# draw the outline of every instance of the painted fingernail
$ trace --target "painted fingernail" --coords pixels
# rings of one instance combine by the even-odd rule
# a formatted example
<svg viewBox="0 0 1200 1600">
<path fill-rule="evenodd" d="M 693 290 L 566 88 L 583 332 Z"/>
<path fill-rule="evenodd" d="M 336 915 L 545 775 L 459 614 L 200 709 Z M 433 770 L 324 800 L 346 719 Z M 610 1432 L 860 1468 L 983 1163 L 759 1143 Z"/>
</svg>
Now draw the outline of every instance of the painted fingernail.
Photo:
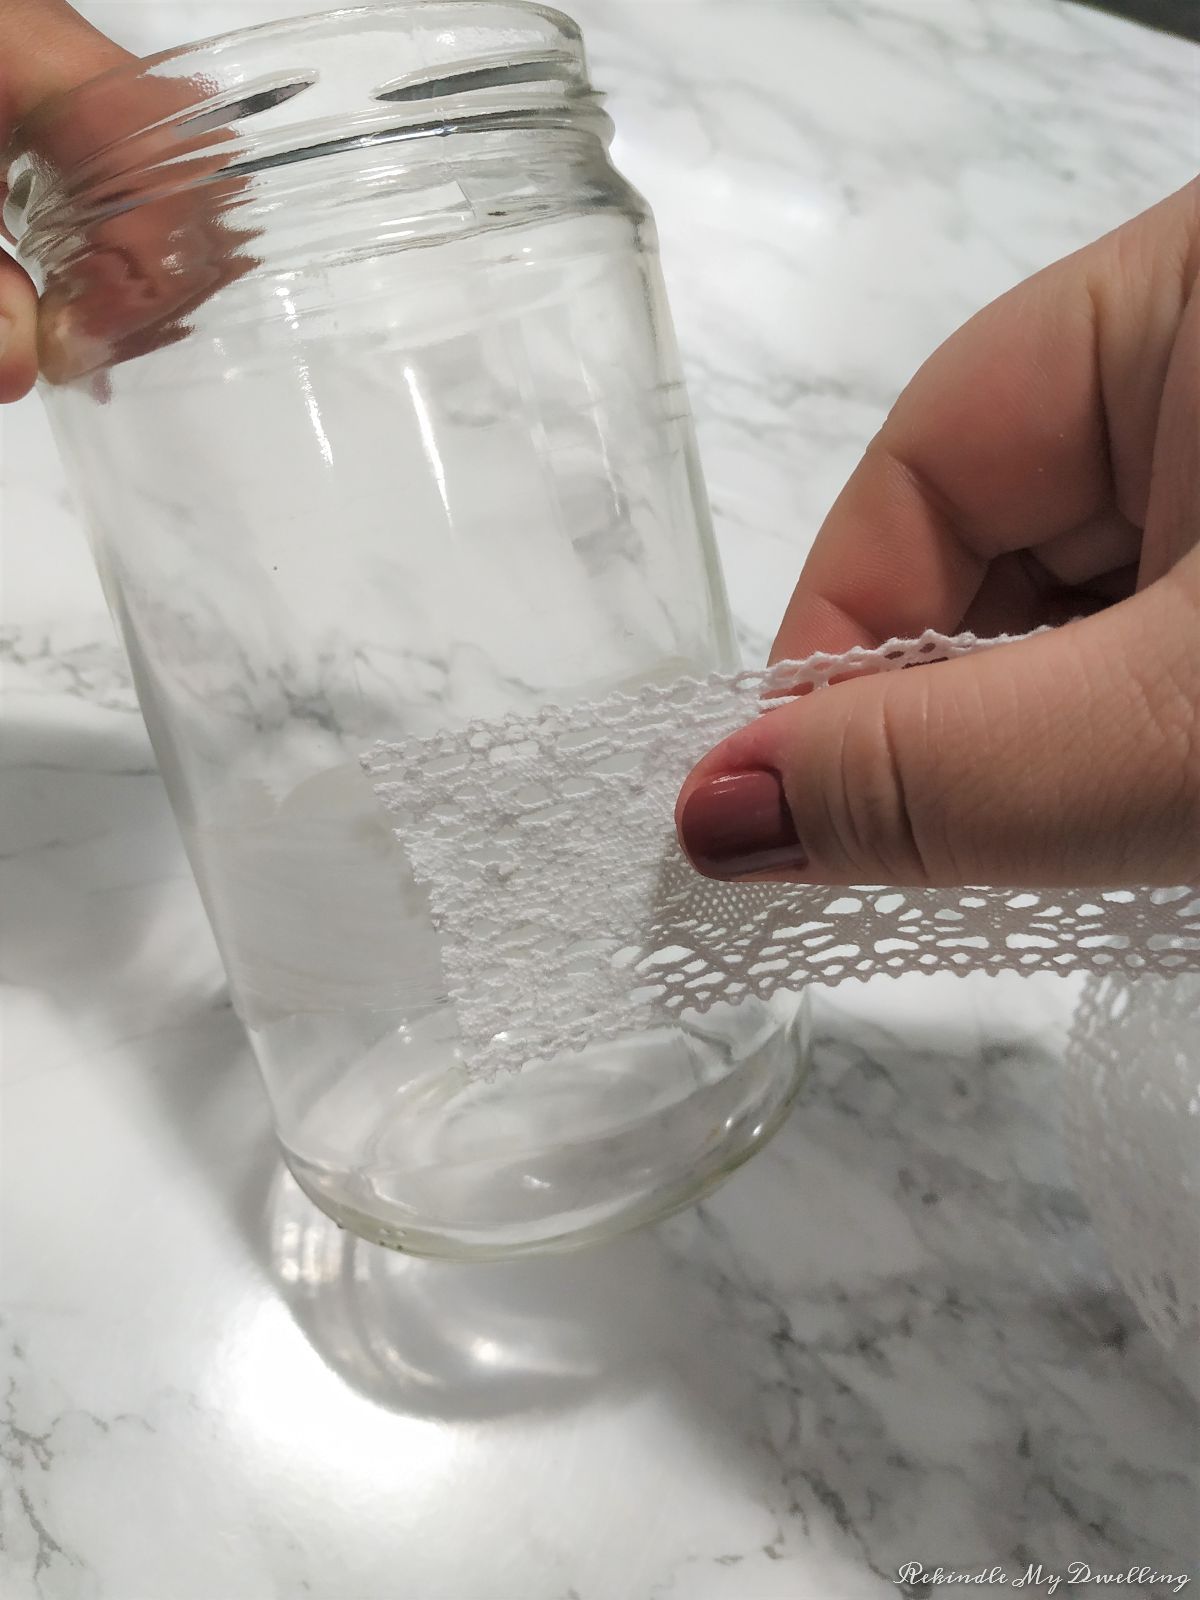
<svg viewBox="0 0 1200 1600">
<path fill-rule="evenodd" d="M 679 823 L 682 846 L 696 869 L 709 876 L 734 877 L 760 871 L 804 867 L 807 859 L 795 829 L 779 776 L 770 770 L 756 770 L 721 776 L 698 784 L 686 799 Z"/>
</svg>

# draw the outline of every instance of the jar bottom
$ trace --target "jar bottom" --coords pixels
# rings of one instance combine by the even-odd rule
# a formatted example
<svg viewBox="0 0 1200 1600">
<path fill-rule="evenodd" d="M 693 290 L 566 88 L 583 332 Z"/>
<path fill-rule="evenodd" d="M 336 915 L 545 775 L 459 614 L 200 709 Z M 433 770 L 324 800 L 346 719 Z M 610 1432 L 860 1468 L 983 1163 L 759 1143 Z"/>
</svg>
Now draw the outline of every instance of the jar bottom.
<svg viewBox="0 0 1200 1600">
<path fill-rule="evenodd" d="M 805 1008 L 783 996 L 769 1005 L 752 1000 L 591 1046 L 486 1082 L 467 1078 L 448 1038 L 406 1041 L 406 1049 L 424 1043 L 422 1070 L 398 1088 L 386 1038 L 364 1057 L 349 1083 L 345 1078 L 310 1107 L 299 1127 L 280 1131 L 285 1159 L 299 1186 L 335 1221 L 366 1239 L 417 1255 L 481 1261 L 576 1247 L 657 1220 L 703 1196 L 758 1149 L 780 1124 L 808 1066 Z M 360 1139 L 353 1130 L 370 1104 L 370 1134 Z M 330 1159 L 341 1143 L 353 1156 Z"/>
</svg>

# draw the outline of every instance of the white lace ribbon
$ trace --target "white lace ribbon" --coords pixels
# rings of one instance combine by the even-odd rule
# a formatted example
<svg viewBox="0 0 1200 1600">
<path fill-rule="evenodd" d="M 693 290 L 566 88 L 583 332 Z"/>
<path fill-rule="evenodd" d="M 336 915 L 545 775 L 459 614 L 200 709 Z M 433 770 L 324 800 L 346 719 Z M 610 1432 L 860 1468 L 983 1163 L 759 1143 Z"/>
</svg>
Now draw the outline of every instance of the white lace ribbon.
<svg viewBox="0 0 1200 1600">
<path fill-rule="evenodd" d="M 930 634 L 917 639 L 779 665 L 765 671 L 687 679 L 590 702 L 375 746 L 362 761 L 420 880 L 428 889 L 466 1060 L 481 1075 L 506 1070 L 690 1012 L 802 985 L 916 970 L 1171 971 L 1200 964 L 1200 891 L 1189 889 L 1068 891 L 838 889 L 714 883 L 696 876 L 677 847 L 672 816 L 681 781 L 710 746 L 761 714 L 766 699 L 824 689 L 834 677 L 942 661 L 1007 642 Z"/>
</svg>

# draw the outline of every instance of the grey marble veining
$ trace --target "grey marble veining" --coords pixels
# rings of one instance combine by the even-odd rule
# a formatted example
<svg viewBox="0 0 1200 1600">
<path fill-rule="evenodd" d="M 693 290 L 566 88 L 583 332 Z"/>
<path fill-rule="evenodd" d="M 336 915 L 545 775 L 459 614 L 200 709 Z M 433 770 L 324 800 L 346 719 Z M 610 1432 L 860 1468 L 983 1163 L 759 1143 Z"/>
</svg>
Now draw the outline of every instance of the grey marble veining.
<svg viewBox="0 0 1200 1600">
<path fill-rule="evenodd" d="M 1054 980 L 887 980 L 819 1000 L 812 1080 L 776 1142 L 706 1205 L 656 1230 L 571 1259 L 471 1271 L 404 1260 L 340 1235 L 278 1173 L 264 1106 L 39 409 L 29 401 L 0 418 L 5 724 L 0 880 L 4 908 L 0 1587 L 15 1600 L 385 1600 L 853 1600 L 896 1593 L 900 1565 L 963 1567 L 1186 1571 L 1197 1559 L 1196 1411 L 1183 1386 L 1112 1282 L 1067 1172 L 1057 1126 L 1058 1071 L 1072 985 Z M 747 658 L 762 657 L 812 531 L 900 386 L 936 342 L 992 295 L 1179 185 L 1196 169 L 1200 55 L 1189 46 L 1066 4 L 1020 0 L 589 0 L 575 6 L 619 128 L 616 159 L 654 204 L 732 594 Z M 298 8 L 229 0 L 96 0 L 82 9 L 143 50 Z"/>
</svg>

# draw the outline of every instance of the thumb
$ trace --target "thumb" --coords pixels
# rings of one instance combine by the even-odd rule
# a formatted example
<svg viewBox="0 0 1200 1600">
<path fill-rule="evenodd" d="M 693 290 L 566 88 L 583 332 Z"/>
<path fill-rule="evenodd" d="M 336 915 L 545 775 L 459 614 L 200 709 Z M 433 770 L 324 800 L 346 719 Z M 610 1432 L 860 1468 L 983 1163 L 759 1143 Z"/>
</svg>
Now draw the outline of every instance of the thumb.
<svg viewBox="0 0 1200 1600">
<path fill-rule="evenodd" d="M 1200 559 L 1199 549 L 1154 586 L 1094 617 L 1025 641 L 928 667 L 848 681 L 772 710 L 722 743 L 699 764 L 683 786 L 676 815 L 681 844 L 697 869 L 709 876 L 827 884 L 1105 886 L 1191 882 L 1200 875 Z"/>
</svg>

